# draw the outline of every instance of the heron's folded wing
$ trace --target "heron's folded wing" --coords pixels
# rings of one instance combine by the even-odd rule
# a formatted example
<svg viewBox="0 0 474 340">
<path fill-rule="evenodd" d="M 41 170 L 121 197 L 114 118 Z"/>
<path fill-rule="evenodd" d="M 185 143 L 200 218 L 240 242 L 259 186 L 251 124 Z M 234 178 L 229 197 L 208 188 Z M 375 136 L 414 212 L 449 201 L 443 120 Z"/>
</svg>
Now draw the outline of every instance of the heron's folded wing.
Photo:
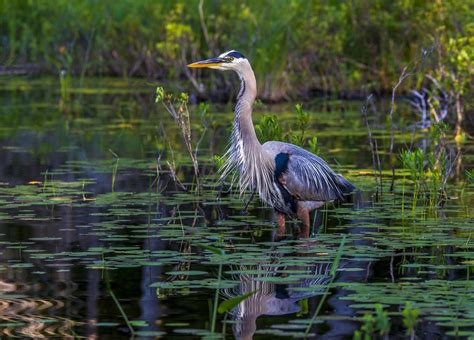
<svg viewBox="0 0 474 340">
<path fill-rule="evenodd" d="M 341 198 L 342 194 L 337 175 L 334 171 L 332 171 L 325 161 L 318 157 L 308 152 L 307 155 L 290 155 L 288 163 L 288 167 L 283 176 L 284 185 L 290 194 L 296 197 L 300 200 L 311 201 L 328 201 Z"/>
</svg>

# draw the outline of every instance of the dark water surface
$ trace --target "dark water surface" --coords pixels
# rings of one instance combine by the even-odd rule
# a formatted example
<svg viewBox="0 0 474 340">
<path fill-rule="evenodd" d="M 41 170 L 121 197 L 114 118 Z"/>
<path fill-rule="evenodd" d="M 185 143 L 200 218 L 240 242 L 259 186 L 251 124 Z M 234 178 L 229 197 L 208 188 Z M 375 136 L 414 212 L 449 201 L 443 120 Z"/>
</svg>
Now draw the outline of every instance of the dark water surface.
<svg viewBox="0 0 474 340">
<path fill-rule="evenodd" d="M 306 330 L 309 337 L 350 338 L 364 323 L 364 314 L 373 315 L 377 302 L 389 313 L 391 338 L 407 337 L 403 314 L 407 300 L 419 313 L 413 333 L 420 338 L 474 337 L 474 259 L 473 184 L 461 179 L 448 186 L 448 200 L 443 208 L 421 204 L 412 205 L 413 186 L 406 171 L 398 170 L 395 192 L 375 200 L 372 160 L 359 102 L 323 101 L 306 105 L 311 113 L 309 135 L 317 135 L 321 156 L 360 188 L 351 203 L 335 206 L 331 203 L 313 217 L 319 231 L 309 239 L 297 239 L 298 222 L 288 222 L 286 237 L 276 240 L 271 211 L 255 199 L 244 213 L 246 199 L 225 191 L 218 199 L 217 175 L 213 155 L 223 155 L 229 134 L 233 108 L 211 106 L 206 117 L 192 115 L 194 143 L 200 140 L 198 153 L 203 189 L 199 195 L 192 191 L 193 171 L 179 132 L 170 115 L 154 102 L 152 85 L 111 80 L 86 80 L 83 86 L 63 95 L 55 79 L 6 79 L 0 82 L 0 283 L 0 332 L 2 336 L 120 338 L 139 337 L 190 338 L 208 336 L 233 338 L 304 337 Z M 267 112 L 276 112 L 285 128 L 294 123 L 293 104 L 270 107 L 257 105 L 255 119 Z M 371 120 L 385 164 L 390 136 L 385 132 L 385 114 Z M 397 148 L 427 144 L 425 133 L 397 131 Z M 246 298 L 228 313 L 214 313 L 214 304 L 247 294 Z M 472 143 L 463 146 L 462 167 L 467 168 L 474 164 Z M 386 171 L 385 185 L 390 185 Z"/>
</svg>

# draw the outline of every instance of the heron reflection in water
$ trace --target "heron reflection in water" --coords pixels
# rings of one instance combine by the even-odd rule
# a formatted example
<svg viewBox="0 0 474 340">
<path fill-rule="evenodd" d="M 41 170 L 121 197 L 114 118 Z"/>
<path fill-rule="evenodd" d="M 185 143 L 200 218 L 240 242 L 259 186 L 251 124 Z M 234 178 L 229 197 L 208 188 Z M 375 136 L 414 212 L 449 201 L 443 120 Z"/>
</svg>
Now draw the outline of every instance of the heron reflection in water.
<svg viewBox="0 0 474 340">
<path fill-rule="evenodd" d="M 257 138 L 252 120 L 252 107 L 257 94 L 255 75 L 247 58 L 239 52 L 233 50 L 221 54 L 217 57 L 189 64 L 190 68 L 208 68 L 222 70 L 234 70 L 240 78 L 241 86 L 237 99 L 236 107 L 230 146 L 226 154 L 226 161 L 223 174 L 224 177 L 237 168 L 240 175 L 239 183 L 241 194 L 247 190 L 258 193 L 261 199 L 274 209 L 280 234 L 284 231 L 286 217 L 296 217 L 302 220 L 304 229 L 309 235 L 310 221 L 310 211 L 320 207 L 329 201 L 343 201 L 346 195 L 352 192 L 356 188 L 341 175 L 334 172 L 323 159 L 298 146 L 278 141 L 268 141 L 262 145 Z"/>
<path fill-rule="evenodd" d="M 257 318 L 264 315 L 269 316 L 278 316 L 297 313 L 301 311 L 299 301 L 323 293 L 324 287 L 330 280 L 330 271 L 332 263 L 328 261 L 326 257 L 320 256 L 313 254 L 308 259 L 309 265 L 286 265 L 282 253 L 275 251 L 272 260 L 249 266 L 243 265 L 233 269 L 237 273 L 235 279 L 240 282 L 236 287 L 224 290 L 223 295 L 228 299 L 254 292 L 251 296 L 238 304 L 230 313 L 231 318 L 234 322 L 233 331 L 235 338 L 243 340 L 252 339 L 257 327 Z M 286 282 L 284 275 L 291 273 L 297 273 L 291 283 Z"/>
</svg>

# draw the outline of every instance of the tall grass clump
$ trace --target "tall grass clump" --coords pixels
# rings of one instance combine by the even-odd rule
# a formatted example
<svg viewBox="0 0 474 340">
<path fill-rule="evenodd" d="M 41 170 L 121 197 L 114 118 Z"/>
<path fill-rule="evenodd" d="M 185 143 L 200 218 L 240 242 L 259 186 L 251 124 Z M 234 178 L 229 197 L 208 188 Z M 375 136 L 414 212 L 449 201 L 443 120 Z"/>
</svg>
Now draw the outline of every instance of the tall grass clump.
<svg viewBox="0 0 474 340">
<path fill-rule="evenodd" d="M 453 170 L 454 160 L 444 140 L 445 136 L 446 126 L 442 122 L 431 126 L 430 138 L 425 141 L 429 148 L 417 148 L 413 150 L 404 149 L 400 152 L 399 157 L 403 166 L 409 173 L 410 178 L 414 186 L 412 208 L 415 208 L 420 198 L 423 204 L 432 207 L 443 205 L 446 198 L 446 190 L 447 182 Z"/>
</svg>

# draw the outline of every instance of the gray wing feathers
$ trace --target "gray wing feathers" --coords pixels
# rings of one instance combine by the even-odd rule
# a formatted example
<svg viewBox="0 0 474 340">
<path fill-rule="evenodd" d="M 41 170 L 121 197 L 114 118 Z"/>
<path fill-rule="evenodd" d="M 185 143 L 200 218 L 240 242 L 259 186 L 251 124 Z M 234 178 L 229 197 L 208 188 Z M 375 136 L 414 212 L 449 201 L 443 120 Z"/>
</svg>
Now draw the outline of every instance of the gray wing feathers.
<svg viewBox="0 0 474 340">
<path fill-rule="evenodd" d="M 288 164 L 288 169 L 285 175 L 286 189 L 294 196 L 301 200 L 315 201 L 327 201 L 341 198 L 342 194 L 339 188 L 338 181 L 336 175 L 323 160 L 318 157 L 311 154 L 312 157 L 303 157 L 299 155 L 291 155 Z"/>
<path fill-rule="evenodd" d="M 300 200 L 317 201 L 327 201 L 343 198 L 343 193 L 351 192 L 355 187 L 341 175 L 335 173 L 324 160 L 304 149 L 289 143 L 271 141 L 264 144 L 264 149 L 274 157 L 279 153 L 287 153 L 290 155 L 288 163 L 288 168 L 283 175 L 284 186 L 289 193 Z"/>
</svg>

